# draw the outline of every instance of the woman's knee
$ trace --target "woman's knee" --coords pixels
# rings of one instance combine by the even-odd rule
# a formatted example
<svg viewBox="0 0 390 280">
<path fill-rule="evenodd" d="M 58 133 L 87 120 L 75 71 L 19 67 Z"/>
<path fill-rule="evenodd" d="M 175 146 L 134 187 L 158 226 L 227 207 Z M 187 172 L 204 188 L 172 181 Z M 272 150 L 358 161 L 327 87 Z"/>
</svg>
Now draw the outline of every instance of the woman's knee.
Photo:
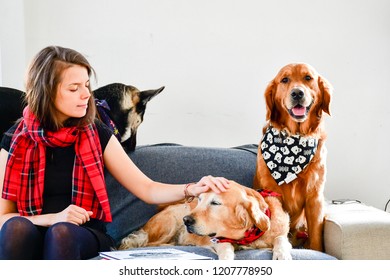
<svg viewBox="0 0 390 280">
<path fill-rule="evenodd" d="M 46 240 L 56 241 L 60 241 L 62 242 L 66 240 L 71 240 L 74 238 L 74 234 L 75 230 L 78 226 L 75 225 L 70 223 L 65 222 L 61 222 L 53 225 L 48 228 L 46 235 Z"/>
<path fill-rule="evenodd" d="M 0 233 L 0 259 L 36 259 L 41 257 L 42 236 L 36 227 L 32 222 L 25 218 L 21 217 L 13 217 L 5 222 L 2 227 Z"/>
<path fill-rule="evenodd" d="M 44 259 L 85 259 L 94 257 L 98 251 L 98 243 L 95 237 L 88 229 L 69 223 L 63 222 L 54 225 L 49 228 L 45 236 L 44 255 Z"/>
<path fill-rule="evenodd" d="M 35 225 L 29 220 L 23 217 L 17 216 L 9 219 L 4 223 L 1 229 L 2 234 L 13 233 L 18 232 L 27 234 L 32 231 L 35 231 L 36 229 Z"/>
</svg>

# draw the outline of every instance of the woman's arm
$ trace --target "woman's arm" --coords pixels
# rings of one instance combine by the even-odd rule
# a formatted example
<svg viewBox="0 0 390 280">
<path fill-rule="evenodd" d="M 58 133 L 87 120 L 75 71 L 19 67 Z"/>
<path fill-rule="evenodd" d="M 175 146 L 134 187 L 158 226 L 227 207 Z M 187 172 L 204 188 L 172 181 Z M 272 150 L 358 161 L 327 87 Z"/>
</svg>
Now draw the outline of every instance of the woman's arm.
<svg viewBox="0 0 390 280">
<path fill-rule="evenodd" d="M 104 151 L 104 158 L 105 166 L 114 178 L 129 191 L 144 201 L 151 204 L 159 204 L 168 203 L 180 200 L 185 197 L 185 184 L 179 185 L 167 184 L 156 182 L 147 177 L 132 161 L 126 153 L 117 139 L 112 135 Z M 191 184 L 188 188 L 188 193 L 193 196 L 197 196 L 201 193 L 205 192 L 211 189 L 217 193 L 225 191 L 228 187 L 228 181 L 224 178 L 218 178 L 210 176 L 205 176 L 197 183 Z"/>
</svg>

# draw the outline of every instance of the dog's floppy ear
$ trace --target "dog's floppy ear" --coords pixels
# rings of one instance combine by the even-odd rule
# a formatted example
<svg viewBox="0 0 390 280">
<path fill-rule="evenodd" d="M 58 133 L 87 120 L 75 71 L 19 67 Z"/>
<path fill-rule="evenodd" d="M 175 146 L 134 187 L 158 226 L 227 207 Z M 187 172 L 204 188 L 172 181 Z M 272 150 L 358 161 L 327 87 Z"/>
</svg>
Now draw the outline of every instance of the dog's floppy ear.
<svg viewBox="0 0 390 280">
<path fill-rule="evenodd" d="M 322 96 L 322 110 L 329 115 L 331 115 L 330 110 L 330 106 L 333 92 L 333 88 L 332 86 L 324 77 L 320 76 L 318 78 L 318 83 Z"/>
<path fill-rule="evenodd" d="M 164 86 L 158 89 L 152 90 L 148 90 L 142 91 L 139 93 L 140 101 L 145 105 L 154 97 L 164 90 L 165 88 Z"/>
<path fill-rule="evenodd" d="M 276 88 L 276 85 L 275 80 L 272 80 L 268 85 L 264 93 L 265 102 L 266 106 L 266 121 L 274 119 L 272 115 L 274 111 L 274 96 Z"/>
<path fill-rule="evenodd" d="M 235 208 L 235 212 L 234 212 L 239 221 L 241 221 L 243 226 L 243 227 L 248 228 L 250 227 L 251 218 L 248 209 L 247 211 L 247 207 L 245 207 L 241 204 L 238 204 Z"/>
<path fill-rule="evenodd" d="M 265 211 L 268 207 L 268 206 L 263 197 L 256 191 L 250 188 L 246 188 L 246 192 L 248 200 L 247 210 L 250 216 L 251 216 L 257 227 L 263 231 L 267 231 L 269 229 L 270 225 L 270 221 L 266 214 L 265 215 Z"/>
</svg>

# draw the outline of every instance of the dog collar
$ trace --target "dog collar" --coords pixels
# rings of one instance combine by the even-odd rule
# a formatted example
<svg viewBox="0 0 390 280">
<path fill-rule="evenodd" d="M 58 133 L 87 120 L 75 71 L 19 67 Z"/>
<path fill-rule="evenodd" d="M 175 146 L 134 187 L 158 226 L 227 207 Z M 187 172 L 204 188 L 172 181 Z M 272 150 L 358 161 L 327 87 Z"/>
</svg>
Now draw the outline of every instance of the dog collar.
<svg viewBox="0 0 390 280">
<path fill-rule="evenodd" d="M 211 239 L 211 242 L 216 243 L 220 243 L 227 242 L 232 244 L 243 245 L 247 245 L 255 241 L 262 236 L 265 232 L 265 231 L 260 230 L 258 227 L 254 226 L 253 227 L 245 232 L 243 238 L 238 240 L 222 237 L 215 237 Z M 261 189 L 257 191 L 264 197 L 271 196 L 277 197 L 278 196 L 282 196 L 279 193 L 267 190 Z M 264 213 L 268 216 L 267 217 L 271 218 L 271 212 L 269 208 L 267 208 Z"/>
<path fill-rule="evenodd" d="M 269 125 L 261 141 L 260 146 L 263 158 L 272 176 L 278 184 L 289 183 L 298 177 L 296 176 L 305 169 L 316 153 L 318 144 L 318 139 L 309 137 L 303 137 L 299 135 L 293 135 L 289 136 L 285 131 L 280 131 Z"/>
<path fill-rule="evenodd" d="M 108 112 L 111 110 L 106 100 L 103 100 L 95 99 L 95 102 L 98 113 L 100 120 L 108 126 L 119 141 L 120 143 L 121 141 L 121 136 L 117 127 L 113 121 L 110 117 L 107 112 Z"/>
<path fill-rule="evenodd" d="M 211 239 L 211 242 L 216 243 L 228 243 L 240 245 L 247 245 L 255 241 L 262 236 L 265 232 L 261 230 L 258 227 L 254 226 L 252 228 L 246 231 L 243 238 L 238 240 L 221 237 L 215 237 Z"/>
<path fill-rule="evenodd" d="M 264 197 L 266 197 L 270 196 L 274 197 L 278 197 L 283 196 L 279 193 L 268 190 L 262 189 L 258 189 L 260 190 L 256 190 Z"/>
</svg>

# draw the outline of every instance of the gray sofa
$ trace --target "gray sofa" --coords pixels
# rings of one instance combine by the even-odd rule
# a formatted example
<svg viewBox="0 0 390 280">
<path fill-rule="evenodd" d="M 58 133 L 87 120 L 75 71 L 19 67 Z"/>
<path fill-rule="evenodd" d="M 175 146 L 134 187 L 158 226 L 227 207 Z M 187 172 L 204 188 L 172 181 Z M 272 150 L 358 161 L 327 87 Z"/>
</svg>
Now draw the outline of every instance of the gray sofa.
<svg viewBox="0 0 390 280">
<path fill-rule="evenodd" d="M 134 152 L 130 152 L 129 155 L 137 166 L 148 176 L 154 180 L 169 183 L 184 183 L 197 181 L 205 175 L 221 176 L 234 180 L 243 185 L 251 187 L 256 165 L 257 145 L 247 145 L 231 148 L 214 148 L 192 147 L 173 144 L 156 144 L 158 145 L 138 146 Z M 357 205 L 328 205 L 329 213 L 325 225 L 324 236 L 326 253 L 303 249 L 293 249 L 292 253 L 293 259 L 369 259 L 390 259 L 390 214 L 361 204 Z M 156 212 L 156 206 L 145 203 L 129 193 L 109 174 L 105 174 L 114 222 L 107 224 L 108 232 L 118 244 L 122 238 L 144 225 Z M 272 259 L 272 252 L 268 249 L 248 250 L 236 252 L 235 259 Z M 207 249 L 193 246 L 181 246 L 175 248 L 200 254 L 216 259 L 217 255 Z M 372 240 L 370 233 L 372 228 L 381 230 L 377 233 L 382 237 Z M 353 207 L 360 207 L 358 215 Z M 349 221 L 349 216 L 354 217 Z"/>
</svg>

